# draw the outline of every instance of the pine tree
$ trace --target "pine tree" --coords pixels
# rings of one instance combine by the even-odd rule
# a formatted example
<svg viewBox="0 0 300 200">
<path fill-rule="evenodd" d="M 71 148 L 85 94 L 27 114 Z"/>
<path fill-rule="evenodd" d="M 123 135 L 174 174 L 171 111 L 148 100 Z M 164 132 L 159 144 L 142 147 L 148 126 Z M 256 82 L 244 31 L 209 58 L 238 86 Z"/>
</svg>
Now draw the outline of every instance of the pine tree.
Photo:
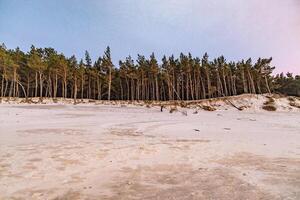
<svg viewBox="0 0 300 200">
<path fill-rule="evenodd" d="M 39 80 L 39 85 L 40 91 L 39 95 L 40 97 L 40 101 L 42 101 L 43 95 L 43 86 L 44 76 L 45 64 L 43 60 L 43 53 L 42 49 L 36 49 L 32 44 L 29 54 L 29 58 L 28 63 L 29 67 L 35 71 L 35 97 L 37 97 L 38 93 L 38 78 Z"/>
<path fill-rule="evenodd" d="M 111 54 L 109 45 L 104 53 L 104 55 L 102 60 L 103 68 L 105 69 L 107 78 L 108 90 L 107 95 L 108 93 L 108 98 L 106 99 L 111 100 L 111 92 L 112 78 L 113 64 L 111 58 Z"/>
<path fill-rule="evenodd" d="M 74 87 L 73 92 L 74 105 L 75 104 L 77 103 L 78 84 L 78 80 L 79 72 L 78 68 L 79 68 L 76 57 L 75 56 L 74 54 L 69 60 L 70 71 L 72 75 L 73 89 Z"/>
</svg>

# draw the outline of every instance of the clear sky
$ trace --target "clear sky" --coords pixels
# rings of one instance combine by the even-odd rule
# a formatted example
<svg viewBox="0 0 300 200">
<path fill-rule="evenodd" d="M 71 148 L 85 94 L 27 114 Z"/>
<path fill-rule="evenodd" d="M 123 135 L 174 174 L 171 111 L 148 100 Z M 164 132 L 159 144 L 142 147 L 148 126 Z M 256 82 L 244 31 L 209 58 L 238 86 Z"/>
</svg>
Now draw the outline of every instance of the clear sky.
<svg viewBox="0 0 300 200">
<path fill-rule="evenodd" d="M 130 54 L 134 57 L 138 54 L 148 55 L 154 51 L 159 59 L 164 54 L 168 55 L 173 54 L 178 56 L 180 52 L 190 52 L 195 56 L 201 56 L 207 51 L 211 57 L 223 55 L 229 60 L 236 60 L 251 57 L 255 59 L 259 56 L 264 57 L 274 57 L 273 63 L 277 68 L 277 72 L 285 72 L 290 71 L 300 74 L 300 0 L 0 0 L 0 43 L 4 42 L 8 48 L 14 48 L 18 46 L 26 52 L 32 44 L 41 47 L 52 47 L 68 56 L 75 54 L 79 58 L 83 57 L 85 49 L 89 51 L 93 59 L 101 55 L 107 45 L 111 46 L 114 63 Z"/>
</svg>

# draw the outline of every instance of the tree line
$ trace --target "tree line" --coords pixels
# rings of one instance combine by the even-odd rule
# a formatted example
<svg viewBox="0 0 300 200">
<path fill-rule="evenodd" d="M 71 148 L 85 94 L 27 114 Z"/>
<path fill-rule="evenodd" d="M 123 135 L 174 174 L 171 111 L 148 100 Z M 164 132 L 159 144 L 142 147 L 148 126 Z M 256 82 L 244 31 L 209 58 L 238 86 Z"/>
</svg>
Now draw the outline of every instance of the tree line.
<svg viewBox="0 0 300 200">
<path fill-rule="evenodd" d="M 13 49 L 7 49 L 3 43 L 0 47 L 0 66 L 1 86 L 0 97 L 23 97 L 27 99 L 31 97 L 39 97 L 42 102 L 43 97 L 54 98 L 74 98 L 75 102 L 77 99 L 114 100 L 154 100 L 158 101 L 175 100 L 197 100 L 201 99 L 236 95 L 246 93 L 258 94 L 269 93 L 279 90 L 286 90 L 282 86 L 286 85 L 286 79 L 298 80 L 299 76 L 293 77 L 290 73 L 286 76 L 282 75 L 272 76 L 272 72 L 276 68 L 271 65 L 272 58 L 260 58 L 254 63 L 251 58 L 235 62 L 229 62 L 222 56 L 210 60 L 207 52 L 201 58 L 197 57 L 193 57 L 190 53 L 186 54 L 181 53 L 179 57 L 169 56 L 164 56 L 160 63 L 153 52 L 148 58 L 142 55 L 138 55 L 135 62 L 130 55 L 124 60 L 119 61 L 117 67 L 113 64 L 109 46 L 104 53 L 93 63 L 87 50 L 85 53 L 85 58 L 78 61 L 74 55 L 69 58 L 52 48 L 37 48 L 32 45 L 29 52 L 23 52 L 19 48 Z"/>
</svg>

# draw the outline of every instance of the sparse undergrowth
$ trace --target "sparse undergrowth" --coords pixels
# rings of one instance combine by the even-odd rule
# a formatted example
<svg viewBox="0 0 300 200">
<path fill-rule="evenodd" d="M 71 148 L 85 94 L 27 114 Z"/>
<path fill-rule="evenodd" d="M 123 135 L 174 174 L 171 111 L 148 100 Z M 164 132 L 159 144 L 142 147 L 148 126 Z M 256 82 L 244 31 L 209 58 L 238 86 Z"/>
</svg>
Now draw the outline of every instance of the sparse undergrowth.
<svg viewBox="0 0 300 200">
<path fill-rule="evenodd" d="M 181 100 L 180 105 L 182 108 L 187 108 L 188 104 L 186 102 L 182 101 Z"/>
<path fill-rule="evenodd" d="M 297 100 L 293 97 L 288 97 L 288 100 L 291 102 L 295 102 Z"/>
<path fill-rule="evenodd" d="M 290 106 L 295 107 L 300 109 L 300 104 L 296 102 L 296 98 L 292 97 L 288 97 L 289 103 Z"/>
<path fill-rule="evenodd" d="M 298 104 L 295 102 L 290 102 L 290 106 L 295 107 L 300 109 L 300 104 Z"/>
<path fill-rule="evenodd" d="M 216 111 L 216 108 L 215 108 L 211 106 L 203 105 L 199 106 L 204 110 L 209 111 Z"/>
<path fill-rule="evenodd" d="M 269 99 L 264 103 L 264 105 L 268 105 L 275 104 L 275 102 L 274 98 L 268 96 L 265 98 Z"/>
<path fill-rule="evenodd" d="M 276 111 L 277 109 L 275 105 L 275 100 L 271 97 L 267 96 L 268 99 L 265 103 L 264 101 L 264 106 L 263 104 L 262 109 L 266 110 L 267 111 Z"/>
<path fill-rule="evenodd" d="M 267 111 L 275 111 L 278 109 L 273 105 L 264 105 L 262 108 Z"/>
</svg>

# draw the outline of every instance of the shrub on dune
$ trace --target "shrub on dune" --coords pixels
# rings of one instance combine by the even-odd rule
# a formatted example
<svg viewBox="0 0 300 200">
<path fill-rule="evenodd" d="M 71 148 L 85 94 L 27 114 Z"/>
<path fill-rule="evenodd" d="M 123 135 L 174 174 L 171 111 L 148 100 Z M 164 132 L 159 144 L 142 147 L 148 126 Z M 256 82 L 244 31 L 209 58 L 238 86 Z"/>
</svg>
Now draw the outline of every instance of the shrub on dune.
<svg viewBox="0 0 300 200">
<path fill-rule="evenodd" d="M 267 96 L 267 101 L 265 102 L 264 103 L 262 107 L 262 109 L 263 109 L 267 111 L 276 111 L 277 109 L 275 105 L 275 101 L 274 98 Z"/>
<path fill-rule="evenodd" d="M 262 108 L 267 111 L 275 111 L 278 109 L 273 105 L 264 105 Z"/>
</svg>

